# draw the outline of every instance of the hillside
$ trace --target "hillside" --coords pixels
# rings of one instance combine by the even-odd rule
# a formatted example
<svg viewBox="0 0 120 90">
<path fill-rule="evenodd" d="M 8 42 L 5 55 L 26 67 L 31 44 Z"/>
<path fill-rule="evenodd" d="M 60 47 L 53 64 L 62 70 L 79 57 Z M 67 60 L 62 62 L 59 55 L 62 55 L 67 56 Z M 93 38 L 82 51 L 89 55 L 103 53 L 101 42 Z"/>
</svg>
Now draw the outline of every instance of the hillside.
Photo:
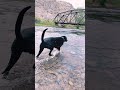
<svg viewBox="0 0 120 90">
<path fill-rule="evenodd" d="M 62 1 L 50 0 L 36 0 L 35 3 L 35 17 L 37 18 L 50 20 L 48 19 L 54 19 L 54 18 L 57 14 L 58 13 L 69 10 L 74 9 L 72 5 L 72 4 Z"/>
</svg>

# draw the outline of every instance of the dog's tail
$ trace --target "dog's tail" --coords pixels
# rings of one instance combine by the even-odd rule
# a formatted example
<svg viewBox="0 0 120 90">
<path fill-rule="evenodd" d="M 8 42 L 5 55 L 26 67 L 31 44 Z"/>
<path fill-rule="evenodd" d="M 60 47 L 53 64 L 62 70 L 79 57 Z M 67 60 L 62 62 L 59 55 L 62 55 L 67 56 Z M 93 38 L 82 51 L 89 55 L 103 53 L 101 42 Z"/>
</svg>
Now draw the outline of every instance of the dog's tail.
<svg viewBox="0 0 120 90">
<path fill-rule="evenodd" d="M 43 32 L 41 37 L 41 41 L 44 42 L 44 35 L 46 31 L 48 28 L 46 28 Z"/>
<path fill-rule="evenodd" d="M 21 30 L 21 26 L 25 12 L 29 9 L 31 8 L 31 6 L 27 6 L 29 7 L 25 7 L 19 14 L 15 25 L 15 31 L 16 39 L 22 39 L 22 36 L 20 30 Z"/>
</svg>

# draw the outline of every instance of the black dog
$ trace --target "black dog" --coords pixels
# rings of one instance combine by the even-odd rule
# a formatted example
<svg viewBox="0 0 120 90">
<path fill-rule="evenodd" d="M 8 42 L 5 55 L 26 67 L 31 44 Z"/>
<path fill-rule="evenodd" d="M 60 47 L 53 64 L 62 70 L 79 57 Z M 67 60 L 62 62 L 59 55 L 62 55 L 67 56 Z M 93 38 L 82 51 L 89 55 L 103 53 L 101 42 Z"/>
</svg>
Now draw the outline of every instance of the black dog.
<svg viewBox="0 0 120 90">
<path fill-rule="evenodd" d="M 15 28 L 15 32 L 16 38 L 13 43 L 11 47 L 11 57 L 9 62 L 6 68 L 2 73 L 3 75 L 4 73 L 4 76 L 8 75 L 11 68 L 12 68 L 19 58 L 21 56 L 22 52 L 27 52 L 31 54 L 35 55 L 35 29 L 34 27 L 26 29 L 21 32 L 21 26 L 25 12 L 32 7 L 30 6 L 29 6 L 25 8 L 19 13 L 16 23 Z M 35 67 L 35 63 L 34 66 L 32 67 Z"/>
<path fill-rule="evenodd" d="M 67 37 L 66 36 L 56 37 L 51 37 L 43 39 L 44 37 L 45 31 L 48 29 L 45 29 L 42 34 L 41 39 L 42 43 L 40 45 L 40 49 L 38 55 L 36 57 L 38 58 L 40 54 L 41 54 L 44 49 L 45 48 L 46 48 L 50 49 L 49 56 L 53 56 L 52 55 L 51 53 L 54 48 L 57 48 L 60 52 L 60 47 L 62 46 L 64 42 L 67 42 Z"/>
</svg>

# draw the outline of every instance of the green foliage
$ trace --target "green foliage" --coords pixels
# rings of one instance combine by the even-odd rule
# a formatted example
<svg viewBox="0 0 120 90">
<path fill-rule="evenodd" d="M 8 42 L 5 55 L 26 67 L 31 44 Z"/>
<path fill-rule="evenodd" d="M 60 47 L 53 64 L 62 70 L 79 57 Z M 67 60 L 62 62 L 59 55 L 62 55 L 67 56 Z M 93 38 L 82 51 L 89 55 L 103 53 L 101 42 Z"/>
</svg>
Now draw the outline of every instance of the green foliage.
<svg viewBox="0 0 120 90">
<path fill-rule="evenodd" d="M 38 26 L 47 26 L 54 27 L 67 28 L 76 29 L 80 29 L 84 30 L 85 28 L 85 26 L 75 25 L 66 25 L 68 24 L 64 25 L 55 25 L 55 23 L 51 20 L 47 20 L 43 19 L 35 18 L 35 25 Z"/>
<path fill-rule="evenodd" d="M 38 26 L 50 26 L 54 27 L 55 25 L 53 21 L 52 20 L 48 20 L 35 18 L 35 25 Z"/>
<path fill-rule="evenodd" d="M 78 9 L 80 13 L 79 12 L 77 17 L 75 17 L 75 21 L 80 24 L 85 24 L 85 12 L 82 10 L 78 8 Z M 84 26 L 78 25 L 74 26 L 77 28 L 75 29 L 80 29 L 80 28 L 84 29 Z"/>
<path fill-rule="evenodd" d="M 78 13 L 78 17 L 75 17 L 76 22 L 80 24 L 85 24 L 85 12 L 83 10 L 79 9 L 78 9 L 80 13 Z"/>
</svg>

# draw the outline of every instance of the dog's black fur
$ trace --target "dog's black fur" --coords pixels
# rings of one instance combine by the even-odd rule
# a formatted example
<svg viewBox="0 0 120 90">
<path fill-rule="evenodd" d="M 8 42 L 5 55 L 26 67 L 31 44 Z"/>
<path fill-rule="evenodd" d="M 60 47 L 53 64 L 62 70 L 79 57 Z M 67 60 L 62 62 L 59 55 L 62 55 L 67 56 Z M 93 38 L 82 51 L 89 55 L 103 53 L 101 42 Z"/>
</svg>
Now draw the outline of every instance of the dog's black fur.
<svg viewBox="0 0 120 90">
<path fill-rule="evenodd" d="M 40 49 L 38 55 L 36 57 L 38 58 L 40 54 L 41 54 L 44 49 L 45 48 L 46 48 L 50 49 L 49 56 L 53 56 L 52 55 L 51 53 L 54 48 L 57 48 L 60 52 L 60 47 L 62 46 L 64 42 L 67 42 L 67 37 L 65 36 L 57 37 L 53 37 L 45 38 L 44 40 L 44 35 L 47 29 L 45 29 L 42 34 L 41 38 L 41 42 L 42 41 L 40 45 Z"/>
<path fill-rule="evenodd" d="M 14 65 L 17 61 L 21 55 L 23 51 L 24 52 L 25 52 L 35 55 L 35 29 L 34 27 L 26 29 L 21 32 L 21 26 L 25 12 L 32 7 L 30 6 L 29 6 L 25 8 L 19 13 L 16 23 L 15 28 L 15 32 L 16 38 L 13 43 L 11 47 L 11 57 L 9 62 L 6 68 L 2 73 L 5 76 L 9 74 L 9 72 Z M 35 67 L 35 64 L 32 66 Z"/>
</svg>

